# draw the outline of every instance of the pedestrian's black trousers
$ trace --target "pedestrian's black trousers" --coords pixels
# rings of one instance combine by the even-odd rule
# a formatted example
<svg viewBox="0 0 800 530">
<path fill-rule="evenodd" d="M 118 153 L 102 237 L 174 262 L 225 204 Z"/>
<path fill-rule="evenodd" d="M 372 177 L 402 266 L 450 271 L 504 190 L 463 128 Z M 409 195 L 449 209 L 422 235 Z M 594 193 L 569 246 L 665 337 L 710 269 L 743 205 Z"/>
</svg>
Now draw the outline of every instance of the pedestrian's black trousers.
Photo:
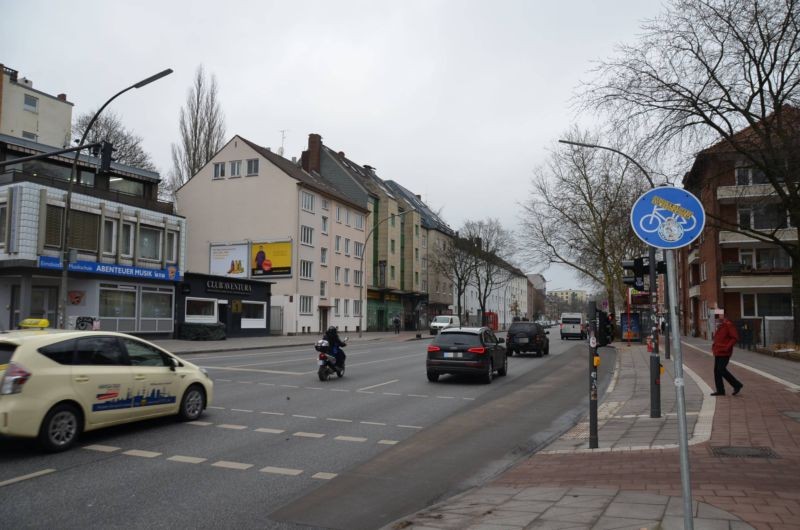
<svg viewBox="0 0 800 530">
<path fill-rule="evenodd" d="M 714 375 L 716 390 L 717 393 L 725 394 L 725 388 L 723 383 L 723 379 L 726 381 L 735 389 L 741 386 L 741 383 L 728 371 L 727 366 L 730 360 L 730 357 L 715 356 Z"/>
</svg>

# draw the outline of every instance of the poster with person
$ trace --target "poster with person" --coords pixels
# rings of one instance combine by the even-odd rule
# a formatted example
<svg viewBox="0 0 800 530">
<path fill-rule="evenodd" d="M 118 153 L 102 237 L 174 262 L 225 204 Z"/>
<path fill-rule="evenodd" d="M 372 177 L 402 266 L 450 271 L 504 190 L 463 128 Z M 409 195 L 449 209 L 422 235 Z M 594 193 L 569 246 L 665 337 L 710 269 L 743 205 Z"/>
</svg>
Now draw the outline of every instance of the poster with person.
<svg viewBox="0 0 800 530">
<path fill-rule="evenodd" d="M 292 241 L 272 241 L 270 242 L 252 242 L 250 248 L 250 273 L 251 277 L 286 277 L 291 276 L 292 272 L 291 266 L 292 260 Z"/>
</svg>

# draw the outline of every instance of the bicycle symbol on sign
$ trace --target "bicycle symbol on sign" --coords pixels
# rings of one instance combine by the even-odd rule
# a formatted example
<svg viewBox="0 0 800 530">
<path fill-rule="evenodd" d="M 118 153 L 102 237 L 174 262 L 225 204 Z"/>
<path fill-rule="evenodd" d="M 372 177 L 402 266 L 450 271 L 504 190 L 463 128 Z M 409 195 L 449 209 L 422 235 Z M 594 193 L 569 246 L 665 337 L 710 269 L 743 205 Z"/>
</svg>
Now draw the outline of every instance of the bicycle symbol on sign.
<svg viewBox="0 0 800 530">
<path fill-rule="evenodd" d="M 660 207 L 654 204 L 652 212 L 643 216 L 639 221 L 639 225 L 642 231 L 648 233 L 658 232 L 659 236 L 665 241 L 670 242 L 675 242 L 682 238 L 685 231 L 689 231 L 695 228 L 697 220 L 695 215 L 691 215 L 687 218 L 669 209 Z M 676 208 L 681 205 L 675 204 Z"/>
</svg>

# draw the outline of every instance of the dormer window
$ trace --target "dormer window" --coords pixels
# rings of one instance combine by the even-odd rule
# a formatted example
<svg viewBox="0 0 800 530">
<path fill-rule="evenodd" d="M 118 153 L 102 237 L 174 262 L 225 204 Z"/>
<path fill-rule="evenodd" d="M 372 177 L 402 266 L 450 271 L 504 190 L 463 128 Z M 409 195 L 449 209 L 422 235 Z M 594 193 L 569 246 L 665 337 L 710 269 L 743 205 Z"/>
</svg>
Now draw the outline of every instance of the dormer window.
<svg viewBox="0 0 800 530">
<path fill-rule="evenodd" d="M 216 179 L 224 178 L 225 176 L 225 163 L 223 162 L 221 163 L 214 163 L 213 166 L 213 178 Z"/>
</svg>

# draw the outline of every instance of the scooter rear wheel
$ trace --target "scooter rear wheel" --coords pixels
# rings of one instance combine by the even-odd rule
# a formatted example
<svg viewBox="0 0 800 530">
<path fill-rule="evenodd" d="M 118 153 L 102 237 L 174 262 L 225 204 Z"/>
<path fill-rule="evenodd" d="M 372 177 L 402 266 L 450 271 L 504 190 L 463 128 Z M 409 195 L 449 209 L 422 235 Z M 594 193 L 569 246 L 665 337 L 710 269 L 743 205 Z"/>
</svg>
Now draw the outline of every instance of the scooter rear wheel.
<svg viewBox="0 0 800 530">
<path fill-rule="evenodd" d="M 345 367 L 343 366 L 341 366 L 341 367 L 337 369 L 337 375 L 340 379 L 341 378 L 344 376 L 345 371 Z"/>
<path fill-rule="evenodd" d="M 328 379 L 329 373 L 326 367 L 325 366 L 321 366 L 318 371 L 318 376 L 320 381 L 325 381 Z"/>
</svg>

